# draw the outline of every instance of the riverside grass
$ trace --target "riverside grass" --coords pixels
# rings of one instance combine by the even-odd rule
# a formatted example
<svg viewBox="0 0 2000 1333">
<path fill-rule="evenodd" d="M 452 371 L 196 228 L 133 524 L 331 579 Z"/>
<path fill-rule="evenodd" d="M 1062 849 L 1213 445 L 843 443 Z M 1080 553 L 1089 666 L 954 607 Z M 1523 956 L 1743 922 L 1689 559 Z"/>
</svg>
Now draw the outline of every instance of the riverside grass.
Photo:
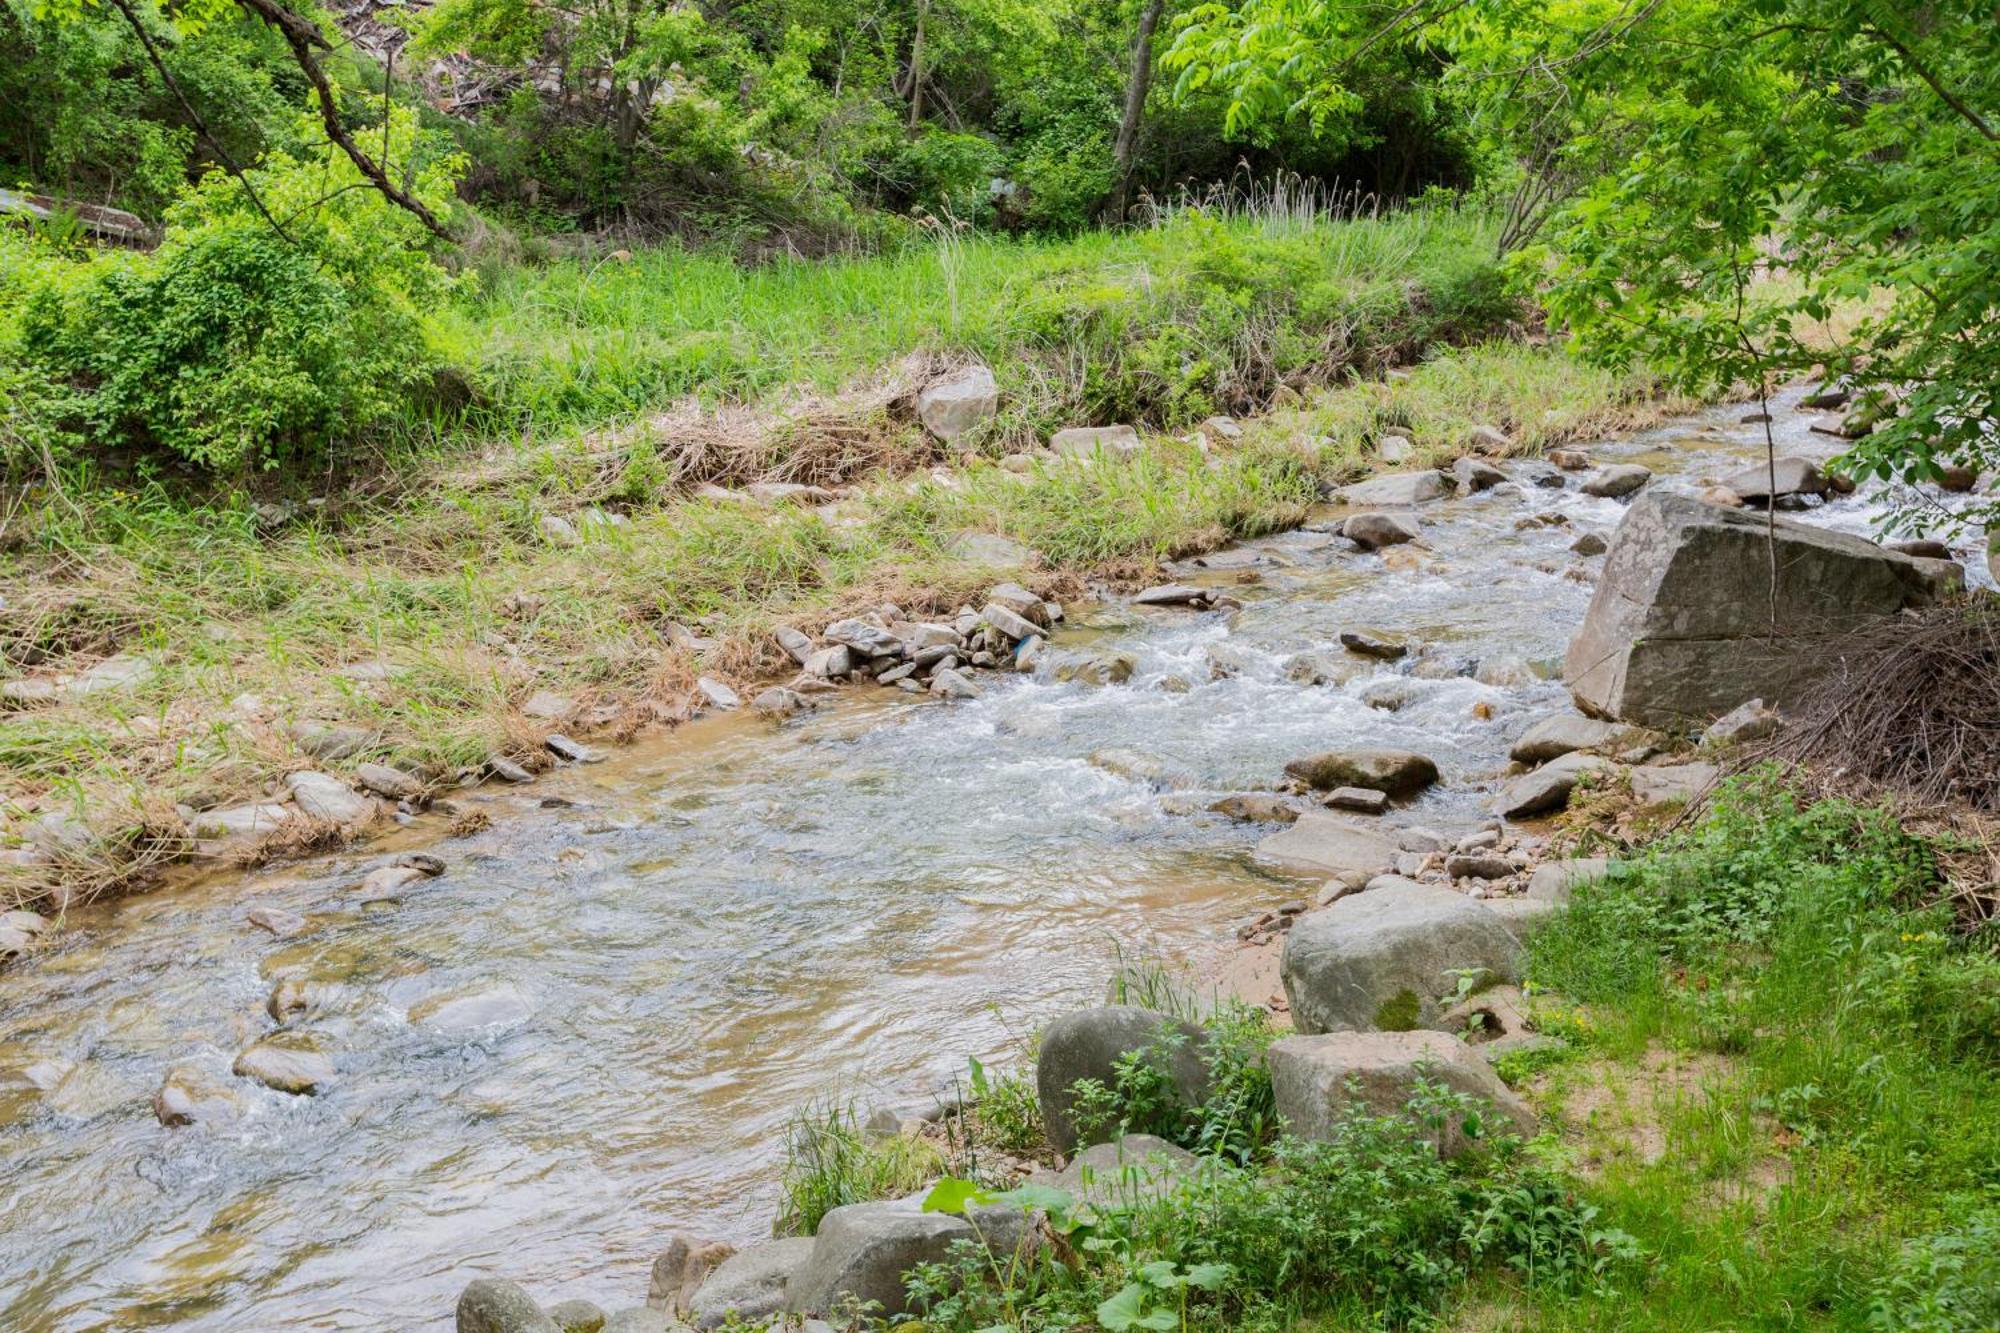
<svg viewBox="0 0 2000 1333">
<path fill-rule="evenodd" d="M 682 715 L 696 669 L 745 683 L 782 667 L 768 633 L 780 621 L 814 628 L 844 612 L 893 600 L 913 611 L 948 612 L 995 576 L 950 554 L 960 533 L 999 533 L 1035 550 L 1044 592 L 1074 591 L 1082 576 L 1141 577 L 1160 559 L 1296 524 L 1322 487 L 1363 473 L 1383 432 L 1408 434 L 1424 462 L 1451 457 L 1474 422 L 1510 430 L 1520 452 L 1639 425 L 1675 408 L 1638 377 L 1613 377 L 1520 342 L 1446 348 L 1442 321 L 1473 319 L 1478 294 L 1446 306 L 1404 266 L 1432 264 L 1447 293 L 1486 237 L 1476 216 L 1450 214 L 1322 227 L 1197 221 L 1046 246 L 959 242 L 901 256 L 746 274 L 715 261 L 671 253 L 490 277 L 476 303 L 439 313 L 440 336 L 474 342 L 485 327 L 484 405 L 446 436 L 415 422 L 384 446 L 384 465 L 269 530 L 241 492 L 198 500 L 158 482 L 72 475 L 8 518 L 1 648 L 15 671 L 74 672 L 115 653 L 144 655 L 152 671 L 132 687 L 6 712 L 0 732 L 0 801 L 13 828 L 52 811 L 120 832 L 107 847 L 154 846 L 148 857 L 97 849 L 54 872 L 88 893 L 165 854 L 144 831 L 171 825 L 166 805 L 226 805 L 266 794 L 286 771 L 312 765 L 285 730 L 301 718 L 356 725 L 374 740 L 342 764 L 374 758 L 445 778 L 496 753 L 536 757 L 543 730 L 515 710 L 540 688 L 572 696 L 614 735 Z M 993 457 L 1056 424 L 1119 414 L 1168 423 L 1213 411 L 1221 385 L 1266 395 L 1280 372 L 1307 386 L 1305 400 L 1253 422 L 1243 441 L 1213 453 L 1162 432 L 1130 463 L 1040 467 L 1025 479 L 994 465 Z M 990 359 L 1008 405 L 973 453 L 944 461 L 882 388 L 904 356 Z M 861 483 L 826 511 L 703 500 L 687 492 L 699 480 L 802 476 Z M 1230 285 L 1251 294 L 1298 286 L 1295 259 L 1324 250 L 1329 324 L 1246 297 L 1189 313 Z M 550 543 L 538 523 L 598 504 L 621 515 L 572 548 Z M 1191 332 L 1228 325 L 1242 341 L 1224 359 L 1160 360 Z M 1414 344 L 1431 352 L 1408 371 L 1313 389 L 1313 381 L 1406 358 Z M 736 352 L 689 362 L 677 350 L 709 320 Z M 696 627 L 719 645 L 699 660 L 669 645 L 669 622 Z M 1040 316 L 1016 323 L 1023 292 L 1042 292 Z M 390 680 L 359 679 L 352 668 L 387 663 Z M 1174 271 L 1228 275 L 1226 283 L 1176 281 Z M 45 871 L 24 875 L 15 893 L 35 893 Z M 717 414 L 699 404 L 751 397 Z"/>
</svg>

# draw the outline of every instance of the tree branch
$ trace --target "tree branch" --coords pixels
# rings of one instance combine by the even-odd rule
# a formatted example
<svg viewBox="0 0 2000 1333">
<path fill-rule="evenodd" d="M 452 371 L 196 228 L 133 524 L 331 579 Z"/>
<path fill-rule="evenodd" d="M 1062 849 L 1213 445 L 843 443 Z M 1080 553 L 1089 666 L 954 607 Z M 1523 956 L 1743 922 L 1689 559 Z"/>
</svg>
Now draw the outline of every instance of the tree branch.
<svg viewBox="0 0 2000 1333">
<path fill-rule="evenodd" d="M 1874 34 L 1898 54 L 1911 71 L 1924 81 L 1941 100 L 1989 141 L 2000 142 L 2000 134 L 1975 111 L 1942 85 L 1936 77 L 1908 46 L 1888 30 L 1871 23 L 1863 23 L 1862 31 Z"/>
<path fill-rule="evenodd" d="M 369 157 L 340 123 L 332 85 L 313 51 L 331 48 L 313 22 L 285 8 L 278 0 L 236 0 L 240 6 L 279 32 L 291 49 L 295 62 L 312 83 L 326 133 L 382 196 L 416 216 L 431 233 L 449 242 L 454 239 L 427 206 L 391 181 L 382 166 Z"/>
</svg>

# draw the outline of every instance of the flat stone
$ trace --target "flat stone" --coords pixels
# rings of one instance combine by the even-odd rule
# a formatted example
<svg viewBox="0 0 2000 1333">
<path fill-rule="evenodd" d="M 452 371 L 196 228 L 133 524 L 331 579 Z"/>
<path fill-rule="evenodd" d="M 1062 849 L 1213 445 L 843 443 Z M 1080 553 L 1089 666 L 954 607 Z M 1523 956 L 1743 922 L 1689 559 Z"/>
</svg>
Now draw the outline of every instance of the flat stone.
<svg viewBox="0 0 2000 1333">
<path fill-rule="evenodd" d="M 1049 628 L 1053 620 L 1050 609 L 1053 604 L 1046 601 L 1037 594 L 1018 584 L 1009 582 L 995 585 L 987 592 L 985 603 L 1002 605 L 1041 629 Z"/>
<path fill-rule="evenodd" d="M 245 920 L 251 925 L 264 930 L 279 939 L 293 938 L 309 930 L 309 924 L 303 916 L 278 907 L 265 905 L 251 908 L 245 915 Z"/>
<path fill-rule="evenodd" d="M 1134 596 L 1133 601 L 1136 605 L 1177 606 L 1198 604 L 1207 601 L 1207 593 L 1201 588 L 1179 583 L 1170 583 L 1146 588 Z"/>
<path fill-rule="evenodd" d="M 970 700 L 982 697 L 982 691 L 956 669 L 940 668 L 931 676 L 928 693 L 949 700 Z"/>
<path fill-rule="evenodd" d="M 516 784 L 531 783 L 534 779 L 534 775 L 521 765 L 503 756 L 493 755 L 487 759 L 487 768 L 493 776 L 503 781 Z"/>
<path fill-rule="evenodd" d="M 519 711 L 525 716 L 541 720 L 558 720 L 568 717 L 576 708 L 576 703 L 571 697 L 549 690 L 538 690 L 522 703 Z"/>
<path fill-rule="evenodd" d="M 1113 458 L 1127 458 L 1137 453 L 1141 446 L 1140 436 L 1133 427 L 1123 424 L 1097 427 L 1075 427 L 1057 431 L 1050 439 L 1049 447 L 1057 455 L 1074 458 L 1088 458 L 1101 454 Z"/>
<path fill-rule="evenodd" d="M 901 645 L 896 636 L 886 628 L 857 618 L 838 620 L 826 628 L 825 636 L 830 642 L 845 646 L 863 658 L 875 655 L 899 653 Z"/>
<path fill-rule="evenodd" d="M 1138 658 L 1129 652 L 1113 651 L 1094 654 L 1083 659 L 1058 665 L 1055 674 L 1057 681 L 1096 685 L 1111 685 L 1127 683 L 1136 670 Z"/>
<path fill-rule="evenodd" d="M 1598 756 L 1573 753 L 1564 755 L 1502 785 L 1492 808 L 1507 819 L 1519 819 L 1555 812 L 1567 806 L 1576 787 L 1586 774 L 1607 775 L 1615 771 L 1615 765 Z"/>
<path fill-rule="evenodd" d="M 695 688 L 705 705 L 719 711 L 731 711 L 740 707 L 742 702 L 737 692 L 726 684 L 711 677 L 703 676 L 696 679 Z"/>
<path fill-rule="evenodd" d="M 1652 479 L 1652 470 L 1636 464 L 1620 464 L 1606 467 L 1584 482 L 1581 488 L 1585 494 L 1605 498 L 1622 498 L 1637 492 Z"/>
<path fill-rule="evenodd" d="M 294 811 L 290 806 L 273 802 L 259 802 L 198 812 L 188 821 L 191 834 L 197 838 L 223 838 L 260 836 L 274 831 L 292 818 Z"/>
<path fill-rule="evenodd" d="M 1492 911 L 1446 887 L 1410 883 L 1391 892 L 1370 891 L 1341 898 L 1328 907 L 1301 917 L 1287 936 L 1281 970 L 1295 1026 L 1303 1033 L 1352 1030 L 1401 1030 L 1437 1025 L 1459 972 L 1480 968 L 1491 980 L 1517 981 L 1521 956 L 1519 943 Z"/>
<path fill-rule="evenodd" d="M 558 758 L 567 762 L 584 764 L 600 762 L 605 758 L 602 753 L 561 733 L 551 733 L 544 738 L 544 747 Z"/>
<path fill-rule="evenodd" d="M 342 825 L 358 824 L 373 818 L 376 812 L 374 800 L 355 792 L 330 775 L 311 771 L 289 773 L 286 782 L 300 811 L 310 817 Z"/>
<path fill-rule="evenodd" d="M 1456 1156 L 1477 1137 L 1491 1137 L 1495 1129 L 1529 1138 L 1536 1131 L 1533 1112 L 1499 1080 L 1485 1060 L 1456 1036 L 1436 1031 L 1399 1032 L 1353 1032 L 1287 1037 L 1273 1043 L 1266 1052 L 1279 1116 L 1290 1134 L 1308 1140 L 1336 1139 L 1343 1121 L 1356 1114 L 1375 1116 L 1404 1115 L 1420 1081 L 1440 1085 L 1490 1104 L 1495 1122 L 1455 1115 L 1444 1125 L 1424 1127 L 1442 1156 Z"/>
<path fill-rule="evenodd" d="M 1703 794 L 1716 784 L 1720 777 L 1719 767 L 1706 763 L 1640 766 L 1629 770 L 1629 776 L 1634 796 L 1642 806 L 1656 806 L 1688 802 Z"/>
<path fill-rule="evenodd" d="M 1324 798 L 1322 803 L 1328 808 L 1380 815 L 1388 809 L 1389 799 L 1388 794 L 1375 788 L 1351 787 L 1337 787 Z"/>
<path fill-rule="evenodd" d="M 1397 852 L 1390 840 L 1377 831 L 1340 816 L 1318 812 L 1306 812 L 1291 827 L 1263 839 L 1256 847 L 1256 856 L 1283 869 L 1310 874 L 1333 875 L 1349 871 L 1371 876 L 1392 866 Z"/>
<path fill-rule="evenodd" d="M 425 793 L 424 784 L 412 775 L 383 764 L 365 762 L 355 765 L 354 773 L 356 781 L 367 790 L 388 800 L 420 800 Z"/>
<path fill-rule="evenodd" d="M 1007 607 L 996 602 L 987 604 L 981 614 L 982 621 L 1003 635 L 1011 644 L 1041 634 L 1041 627 Z"/>
<path fill-rule="evenodd" d="M 802 632 L 792 626 L 779 626 L 774 632 L 774 637 L 780 646 L 794 661 L 803 666 L 813 654 L 813 646 L 811 640 Z"/>
<path fill-rule="evenodd" d="M 1627 727 L 1573 713 L 1556 713 L 1537 720 L 1510 747 L 1509 756 L 1514 762 L 1531 765 L 1544 763 L 1578 750 L 1591 749 L 1614 743 L 1631 731 Z"/>
<path fill-rule="evenodd" d="M 1335 498 L 1342 503 L 1357 507 L 1412 507 L 1445 497 L 1450 493 L 1450 487 L 1441 474 L 1433 469 L 1412 472 L 1388 474 L 1343 487 L 1335 493 Z"/>
<path fill-rule="evenodd" d="M 686 1309 L 691 1323 L 698 1329 L 713 1329 L 733 1317 L 749 1326 L 785 1311 L 787 1287 L 811 1262 L 815 1243 L 811 1237 L 774 1240 L 751 1246 L 723 1259 L 693 1294 Z"/>
<path fill-rule="evenodd" d="M 1437 781 L 1439 774 L 1435 763 L 1424 756 L 1405 751 L 1382 749 L 1357 749 L 1329 751 L 1292 760 L 1285 765 L 1285 773 L 1317 790 L 1330 790 L 1340 787 L 1363 787 L 1375 789 L 1397 798 L 1410 796 Z"/>
<path fill-rule="evenodd" d="M 64 696 L 73 701 L 103 693 L 135 689 L 151 680 L 156 668 L 149 658 L 135 654 L 119 654 L 95 664 L 72 679 L 64 689 Z"/>
<path fill-rule="evenodd" d="M 1339 642 L 1347 651 L 1379 660 L 1397 660 L 1407 655 L 1408 649 L 1405 644 L 1389 641 L 1366 633 L 1351 631 L 1344 631 L 1339 634 Z"/>
<path fill-rule="evenodd" d="M 1589 453 L 1580 450 L 1558 449 L 1549 451 L 1547 455 L 1548 461 L 1562 471 L 1570 472 L 1585 471 L 1593 465 Z"/>
<path fill-rule="evenodd" d="M 275 1090 L 296 1095 L 313 1095 L 325 1090 L 334 1081 L 335 1071 L 330 1059 L 316 1050 L 294 1046 L 269 1039 L 253 1044 L 237 1055 L 232 1071 L 239 1076 L 251 1078 Z"/>
<path fill-rule="evenodd" d="M 1506 857 L 1488 852 L 1462 852 L 1448 857 L 1446 861 L 1446 873 L 1454 879 L 1472 878 L 1486 880 L 1508 879 L 1516 872 L 1516 868 Z"/>
<path fill-rule="evenodd" d="M 1774 467 L 1758 464 L 1747 467 L 1722 480 L 1720 484 L 1735 494 L 1746 503 L 1762 505 L 1771 503 L 1774 498 L 1780 502 L 1805 496 L 1824 497 L 1831 489 L 1830 482 L 1815 463 L 1805 458 L 1790 457 L 1777 459 Z M 1775 490 L 1772 484 L 1772 471 L 1775 471 Z"/>
<path fill-rule="evenodd" d="M 1207 806 L 1209 811 L 1240 822 L 1293 823 L 1300 817 L 1299 809 L 1283 797 L 1266 793 L 1237 793 L 1220 798 Z"/>
<path fill-rule="evenodd" d="M 1777 711 L 1766 706 L 1761 699 L 1751 699 L 1719 718 L 1702 733 L 1701 744 L 1705 747 L 1720 747 L 1747 743 L 1767 737 L 1779 729 L 1781 718 Z"/>
</svg>

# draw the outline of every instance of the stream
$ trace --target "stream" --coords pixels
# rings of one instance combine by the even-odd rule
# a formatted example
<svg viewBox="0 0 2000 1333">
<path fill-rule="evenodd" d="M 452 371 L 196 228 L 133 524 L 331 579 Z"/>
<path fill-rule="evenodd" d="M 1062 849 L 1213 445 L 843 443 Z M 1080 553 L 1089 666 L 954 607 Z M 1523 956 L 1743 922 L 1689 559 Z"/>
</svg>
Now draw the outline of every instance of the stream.
<svg viewBox="0 0 2000 1333">
<path fill-rule="evenodd" d="M 485 832 L 449 840 L 434 817 L 361 850 L 258 871 L 237 871 L 85 911 L 54 946 L 0 973 L 0 1321 L 6 1329 L 447 1329 L 458 1288 L 475 1275 L 515 1278 L 544 1304 L 579 1295 L 613 1308 L 643 1302 L 650 1262 L 675 1229 L 743 1242 L 769 1229 L 786 1118 L 815 1097 L 908 1105 L 965 1070 L 968 1056 L 1006 1064 L 1039 1023 L 1100 996 L 1119 950 L 1210 972 L 1229 955 L 1237 922 L 1308 887 L 1257 866 L 1250 849 L 1271 827 L 1182 812 L 1230 791 L 1272 786 L 1288 758 L 1334 745 L 1412 748 L 1437 760 L 1445 780 L 1389 821 L 1470 827 L 1513 739 L 1533 717 L 1567 704 L 1556 670 L 1593 591 L 1569 545 L 1585 530 L 1610 534 L 1624 503 L 1535 485 L 1548 464 L 1505 463 L 1520 486 L 1422 508 L 1427 551 L 1380 557 L 1310 528 L 1245 544 L 1178 575 L 1228 588 L 1245 606 L 1233 615 L 1097 603 L 1073 607 L 1056 650 L 1125 649 L 1139 666 L 1122 688 L 982 672 L 983 699 L 955 704 L 862 689 L 783 727 L 738 714 L 702 720 L 519 789 L 485 788 L 453 798 L 493 816 Z M 1763 437 L 1737 404 L 1594 449 L 1598 460 L 1646 463 L 1659 486 L 1689 491 L 1762 457 Z M 294 1098 L 228 1075 L 235 1052 L 270 1029 L 264 999 L 284 975 L 321 983 L 322 1005 L 300 1023 L 320 1034 L 340 1076 L 323 1096 Z M 162 1129 L 147 1099 L 178 1065 L 234 1083 L 244 1114 L 225 1125 Z M 1351 679 L 1312 686 L 1287 675 L 1296 653 L 1332 649 L 1340 630 L 1369 630 L 1429 646 L 1403 663 L 1345 662 Z M 421 848 L 446 860 L 445 876 L 366 904 L 351 887 L 388 853 Z M 1885 497 L 1866 488 L 1803 516 L 1865 536 Z M 1789 397 L 1775 407 L 1781 454 L 1833 455 Z M 307 915 L 315 930 L 277 941 L 243 921 L 258 903 Z M 1176 792 L 1090 760 L 1109 749 L 1157 760 Z M 40 1090 L 7 1076 L 40 1062 L 56 1081 Z M 1224 647 L 1233 675 L 1211 680 L 1211 650 Z M 1549 510 L 1568 523 L 1517 528 L 1517 519 Z"/>
</svg>

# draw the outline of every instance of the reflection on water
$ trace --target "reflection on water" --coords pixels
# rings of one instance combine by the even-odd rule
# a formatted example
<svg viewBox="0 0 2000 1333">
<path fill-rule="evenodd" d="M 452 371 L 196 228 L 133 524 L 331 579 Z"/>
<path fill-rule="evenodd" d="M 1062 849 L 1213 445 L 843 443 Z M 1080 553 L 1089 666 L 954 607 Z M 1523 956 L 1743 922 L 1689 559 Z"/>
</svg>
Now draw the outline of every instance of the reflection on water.
<svg viewBox="0 0 2000 1333">
<path fill-rule="evenodd" d="M 1134 750 L 1192 778 L 1195 794 L 1269 785 L 1288 756 L 1333 745 L 1402 745 L 1434 756 L 1447 782 L 1395 820 L 1468 825 L 1514 734 L 1564 696 L 1548 676 L 1590 597 L 1569 542 L 1617 522 L 1620 504 L 1533 485 L 1546 466 L 1519 464 L 1521 490 L 1434 505 L 1423 512 L 1428 550 L 1385 561 L 1311 530 L 1259 541 L 1252 583 L 1233 559 L 1185 576 L 1229 586 L 1247 605 L 1237 616 L 1120 610 L 1068 638 L 1139 655 L 1133 684 L 1112 690 L 987 675 L 984 699 L 954 707 L 873 691 L 780 730 L 746 718 L 702 722 L 520 791 L 481 792 L 495 826 L 465 841 L 408 829 L 398 845 L 433 845 L 450 869 L 389 901 L 365 902 L 352 889 L 383 849 L 207 882 L 103 908 L 54 950 L 0 975 L 0 1070 L 36 1070 L 0 1090 L 0 1324 L 26 1330 L 173 1326 L 219 1330 L 445 1328 L 457 1287 L 480 1272 L 521 1279 L 544 1302 L 581 1294 L 615 1307 L 642 1299 L 649 1262 L 673 1228 L 750 1238 L 773 1214 L 776 1134 L 791 1109 L 815 1095 L 908 1098 L 938 1086 L 973 1056 L 1004 1059 L 1039 1021 L 1100 993 L 1114 945 L 1209 965 L 1242 915 L 1298 892 L 1249 860 L 1255 827 L 1167 813 L 1164 793 L 1088 761 L 1100 749 Z M 229 1077 L 235 1052 L 271 1029 L 265 998 L 285 979 L 303 982 L 308 1010 L 290 1021 L 333 1056 L 339 1081 L 321 1097 L 291 1098 Z M 1683 490 L 1757 455 L 1762 441 L 1729 410 L 1601 452 L 1642 458 Z M 1417 661 L 1362 665 L 1339 684 L 1298 684 L 1288 664 L 1355 628 L 1430 644 Z M 232 1088 L 245 1114 L 225 1127 L 162 1130 L 146 1099 L 176 1069 Z M 306 914 L 314 932 L 279 943 L 241 921 L 253 901 Z M 1860 496 L 1818 511 L 1817 520 L 1864 532 L 1875 502 Z M 1784 411 L 1785 452 L 1831 452 Z M 1568 525 L 1516 527 L 1523 516 L 1554 510 Z"/>
</svg>

